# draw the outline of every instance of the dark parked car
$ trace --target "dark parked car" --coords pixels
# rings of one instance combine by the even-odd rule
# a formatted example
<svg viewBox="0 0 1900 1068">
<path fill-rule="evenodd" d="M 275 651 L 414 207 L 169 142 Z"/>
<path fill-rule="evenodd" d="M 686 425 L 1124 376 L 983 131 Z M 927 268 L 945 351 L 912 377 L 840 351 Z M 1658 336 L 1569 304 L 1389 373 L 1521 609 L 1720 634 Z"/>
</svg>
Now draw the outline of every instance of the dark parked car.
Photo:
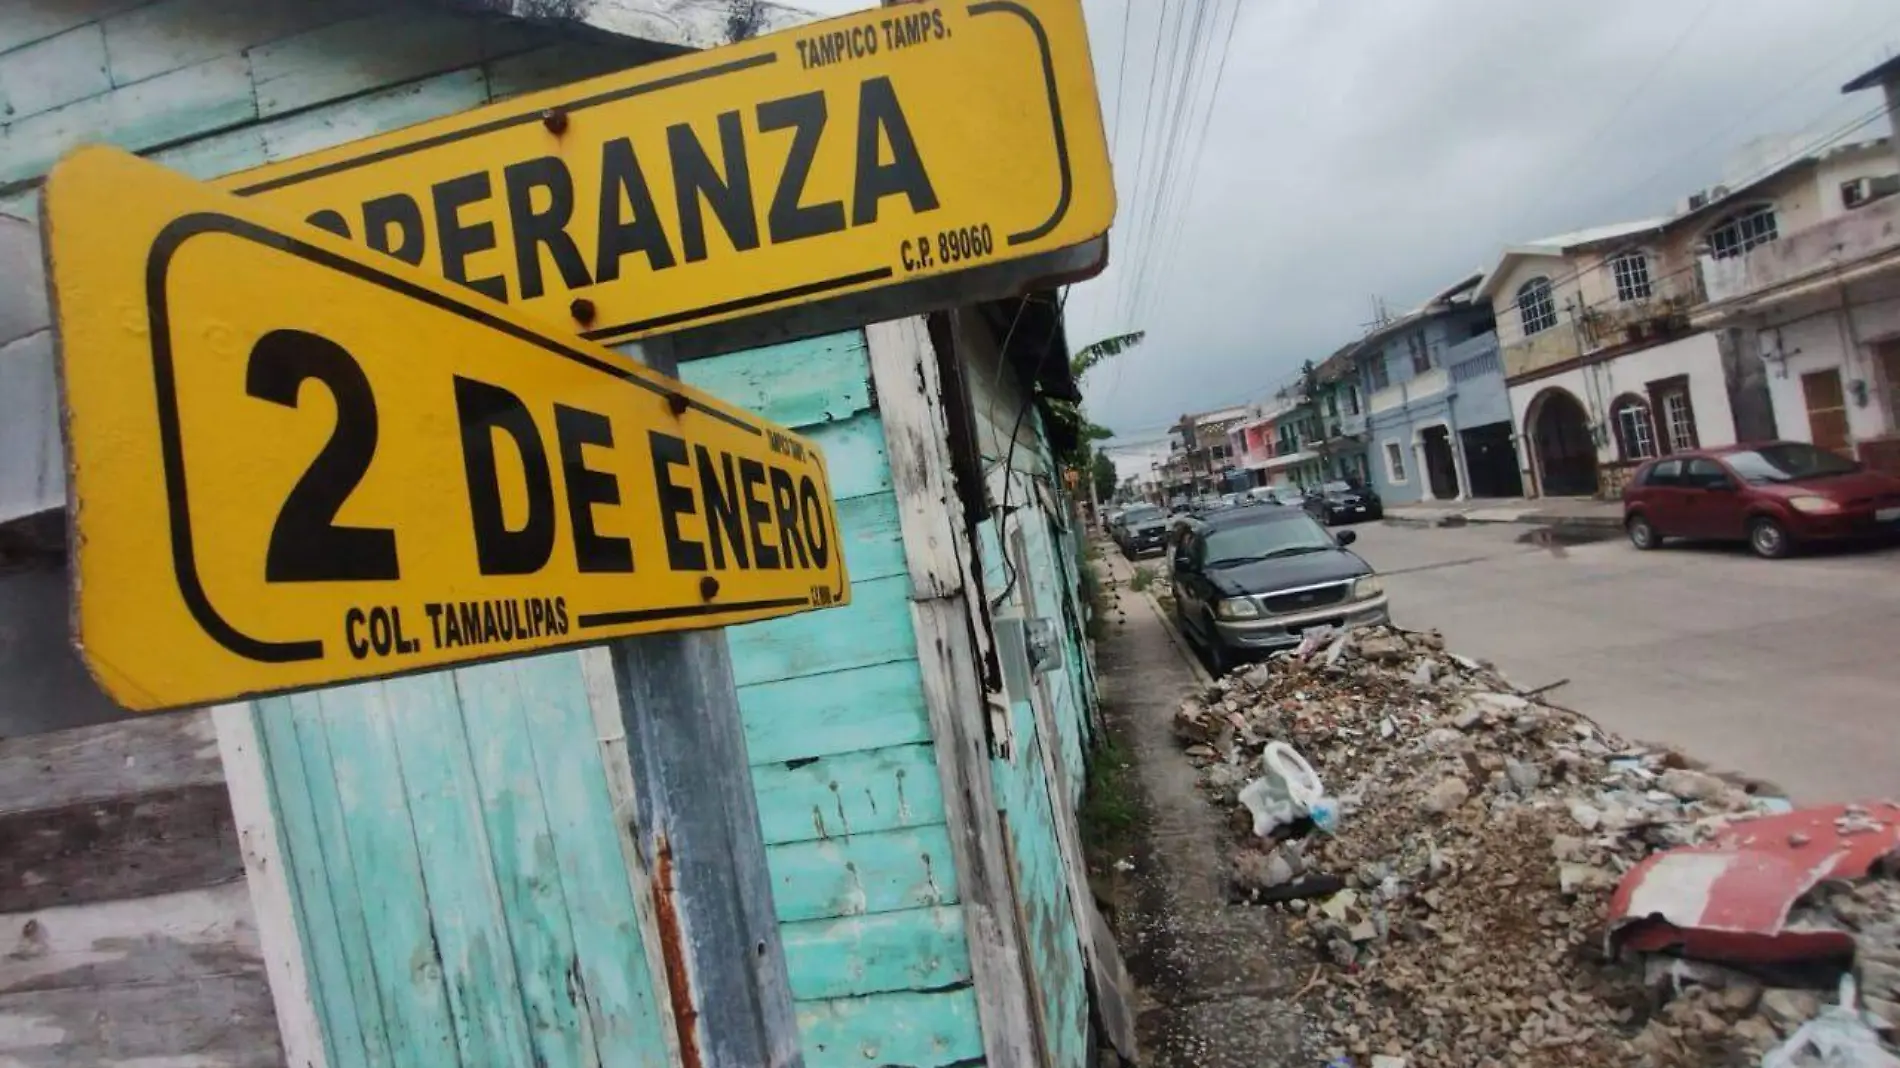
<svg viewBox="0 0 1900 1068">
<path fill-rule="evenodd" d="M 1145 553 L 1163 551 L 1166 547 L 1170 521 L 1159 508 L 1149 505 L 1139 505 L 1131 508 L 1119 518 L 1114 533 L 1115 540 L 1125 557 L 1133 559 Z"/>
<path fill-rule="evenodd" d="M 1298 644 L 1309 630 L 1384 623 L 1389 620 L 1387 600 L 1379 580 L 1365 560 L 1346 549 L 1356 537 L 1350 530 L 1334 536 L 1301 509 L 1264 507 L 1233 510 L 1190 524 L 1174 551 L 1173 578 L 1176 619 L 1186 637 L 1205 651 L 1210 667 L 1218 674 L 1239 661 Z"/>
<path fill-rule="evenodd" d="M 1382 502 L 1376 493 L 1367 487 L 1357 487 L 1345 481 L 1331 481 L 1309 492 L 1305 501 L 1306 510 L 1326 525 L 1368 519 L 1380 519 L 1383 514 Z"/>
<path fill-rule="evenodd" d="M 1637 549 L 1655 549 L 1669 537 L 1745 541 L 1756 554 L 1768 558 L 1784 557 L 1805 543 L 1900 534 L 1900 478 L 1867 470 L 1858 463 L 1804 442 L 1776 442 L 1678 453 L 1647 462 L 1635 473 L 1623 494 L 1626 532 Z"/>
</svg>

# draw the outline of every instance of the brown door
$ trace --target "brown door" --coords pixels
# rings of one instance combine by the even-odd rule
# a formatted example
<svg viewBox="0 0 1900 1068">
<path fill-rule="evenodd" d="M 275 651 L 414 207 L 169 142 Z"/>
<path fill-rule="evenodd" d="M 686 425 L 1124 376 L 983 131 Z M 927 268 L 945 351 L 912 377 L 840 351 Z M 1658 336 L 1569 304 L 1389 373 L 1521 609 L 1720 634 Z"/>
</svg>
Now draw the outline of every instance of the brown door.
<svg viewBox="0 0 1900 1068">
<path fill-rule="evenodd" d="M 1848 430 L 1846 409 L 1840 373 L 1837 368 L 1803 374 L 1801 380 L 1812 440 L 1817 447 L 1833 450 L 1845 454 L 1848 450 Z"/>
<path fill-rule="evenodd" d="M 1890 340 L 1878 344 L 1876 351 L 1882 373 L 1889 426 L 1900 432 L 1900 340 Z"/>
</svg>

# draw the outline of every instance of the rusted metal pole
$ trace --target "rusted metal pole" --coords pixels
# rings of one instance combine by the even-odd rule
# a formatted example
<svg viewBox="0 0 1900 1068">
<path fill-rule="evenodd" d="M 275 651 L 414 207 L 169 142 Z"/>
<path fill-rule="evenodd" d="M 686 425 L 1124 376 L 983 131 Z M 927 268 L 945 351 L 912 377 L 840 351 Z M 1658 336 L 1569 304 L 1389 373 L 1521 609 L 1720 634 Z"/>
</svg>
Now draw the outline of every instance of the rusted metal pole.
<svg viewBox="0 0 1900 1068">
<path fill-rule="evenodd" d="M 757 805 L 753 791 L 729 652 L 723 629 L 618 640 L 608 645 L 638 809 L 635 837 L 652 878 L 656 922 L 684 1068 L 803 1068 L 786 966 L 773 908 Z M 669 352 L 652 345 L 624 350 L 667 374 L 677 371 Z"/>
</svg>

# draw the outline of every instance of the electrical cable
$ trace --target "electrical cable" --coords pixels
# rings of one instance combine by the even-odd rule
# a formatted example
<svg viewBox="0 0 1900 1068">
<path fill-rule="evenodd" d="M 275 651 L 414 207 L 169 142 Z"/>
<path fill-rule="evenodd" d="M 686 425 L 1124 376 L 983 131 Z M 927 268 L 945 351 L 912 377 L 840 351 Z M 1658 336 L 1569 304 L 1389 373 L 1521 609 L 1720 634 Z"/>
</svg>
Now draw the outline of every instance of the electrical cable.
<svg viewBox="0 0 1900 1068">
<path fill-rule="evenodd" d="M 1217 62 L 1212 88 L 1203 114 L 1200 131 L 1193 153 L 1186 192 L 1173 211 L 1174 224 L 1168 228 L 1168 237 L 1159 266 L 1161 277 L 1166 278 L 1177 255 L 1185 228 L 1182 216 L 1193 205 L 1201 174 L 1208 134 L 1218 102 L 1227 62 L 1239 16 L 1241 0 L 1234 0 Z M 1144 314 L 1139 293 L 1132 315 L 1138 321 Z M 1171 216 L 1164 210 L 1164 219 Z"/>
<path fill-rule="evenodd" d="M 1124 0 L 1123 13 L 1122 36 L 1119 51 L 1119 66 L 1117 84 L 1117 97 L 1114 124 L 1111 128 L 1108 147 L 1112 160 L 1123 119 L 1125 97 L 1127 62 L 1130 40 L 1131 17 L 1135 0 Z"/>
<path fill-rule="evenodd" d="M 1167 201 L 1181 160 L 1179 149 L 1189 100 L 1195 97 L 1205 66 L 1203 61 L 1210 42 L 1213 23 L 1206 21 L 1208 3 L 1204 0 L 1195 0 L 1194 18 L 1182 55 L 1182 75 L 1172 94 L 1172 113 L 1167 121 L 1167 132 L 1163 139 L 1163 163 L 1156 180 L 1153 195 L 1136 205 L 1136 229 L 1131 231 L 1141 243 L 1140 269 L 1130 302 L 1132 312 L 1153 273 L 1155 261 L 1156 226 L 1162 220 L 1156 216 Z"/>
<path fill-rule="evenodd" d="M 1003 591 L 989 603 L 992 612 L 1009 597 L 1017 580 L 1016 569 L 1011 561 L 1007 538 L 1007 523 L 1009 515 L 1009 500 L 1014 480 L 1012 474 L 1013 456 L 1023 420 L 1036 398 L 1036 383 L 1053 347 L 1056 334 L 1061 330 L 1069 289 L 1066 285 L 1058 299 L 1049 332 L 1025 390 L 1025 396 L 1012 427 L 1009 444 L 1003 458 L 1002 467 L 1004 490 L 996 515 L 996 527 L 1000 557 L 1008 577 Z"/>
<path fill-rule="evenodd" d="M 1157 32 L 1149 75 L 1149 84 L 1143 110 L 1142 132 L 1137 151 L 1133 182 L 1129 189 L 1138 190 L 1143 188 L 1142 178 L 1148 168 L 1150 139 L 1149 135 L 1152 118 L 1156 110 L 1165 110 L 1165 99 L 1155 95 L 1155 80 L 1161 69 L 1162 45 L 1162 34 Z M 1169 61 L 1169 73 L 1168 84 L 1172 85 L 1174 77 L 1174 53 L 1183 17 L 1177 17 L 1174 22 L 1170 41 L 1166 49 Z M 1117 302 L 1121 302 L 1127 286 L 1126 277 L 1117 277 Z M 1163 0 L 1162 11 L 1157 20 L 1157 30 L 1166 18 L 1170 6 Z M 1128 246 L 1131 252 L 1137 247 L 1131 230 Z M 1181 16 L 1185 8 L 1176 8 L 1177 15 Z"/>
</svg>

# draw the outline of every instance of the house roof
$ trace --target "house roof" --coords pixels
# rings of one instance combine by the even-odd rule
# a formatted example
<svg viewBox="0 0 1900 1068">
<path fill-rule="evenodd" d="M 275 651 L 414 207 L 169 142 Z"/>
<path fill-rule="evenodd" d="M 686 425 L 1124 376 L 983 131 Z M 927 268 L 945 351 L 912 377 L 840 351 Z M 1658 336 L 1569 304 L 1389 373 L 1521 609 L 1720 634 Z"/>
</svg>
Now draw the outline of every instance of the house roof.
<svg viewBox="0 0 1900 1068">
<path fill-rule="evenodd" d="M 1561 257 L 1572 251 L 1645 233 L 1659 232 L 1671 221 L 1666 218 L 1651 218 L 1603 225 L 1550 236 L 1505 247 L 1496 263 L 1486 272 L 1473 295 L 1474 299 L 1489 299 L 1494 296 L 1501 281 L 1523 259 L 1539 257 Z"/>
<path fill-rule="evenodd" d="M 1408 327 L 1436 316 L 1469 307 L 1474 297 L 1466 296 L 1486 277 L 1482 272 L 1473 272 L 1446 288 L 1434 294 L 1418 307 L 1391 321 L 1381 325 L 1342 350 L 1350 357 Z"/>
<path fill-rule="evenodd" d="M 1900 79 L 1900 56 L 1895 56 L 1872 68 L 1842 86 L 1842 93 L 1849 93 L 1880 86 L 1891 80 Z"/>
<path fill-rule="evenodd" d="M 707 49 L 820 20 L 821 16 L 784 3 L 761 0 L 738 4 L 723 0 L 565 0 L 559 4 L 543 0 L 451 0 L 454 7 L 509 16 L 524 20 L 586 28 L 611 35 L 669 45 L 688 50 Z"/>
</svg>

